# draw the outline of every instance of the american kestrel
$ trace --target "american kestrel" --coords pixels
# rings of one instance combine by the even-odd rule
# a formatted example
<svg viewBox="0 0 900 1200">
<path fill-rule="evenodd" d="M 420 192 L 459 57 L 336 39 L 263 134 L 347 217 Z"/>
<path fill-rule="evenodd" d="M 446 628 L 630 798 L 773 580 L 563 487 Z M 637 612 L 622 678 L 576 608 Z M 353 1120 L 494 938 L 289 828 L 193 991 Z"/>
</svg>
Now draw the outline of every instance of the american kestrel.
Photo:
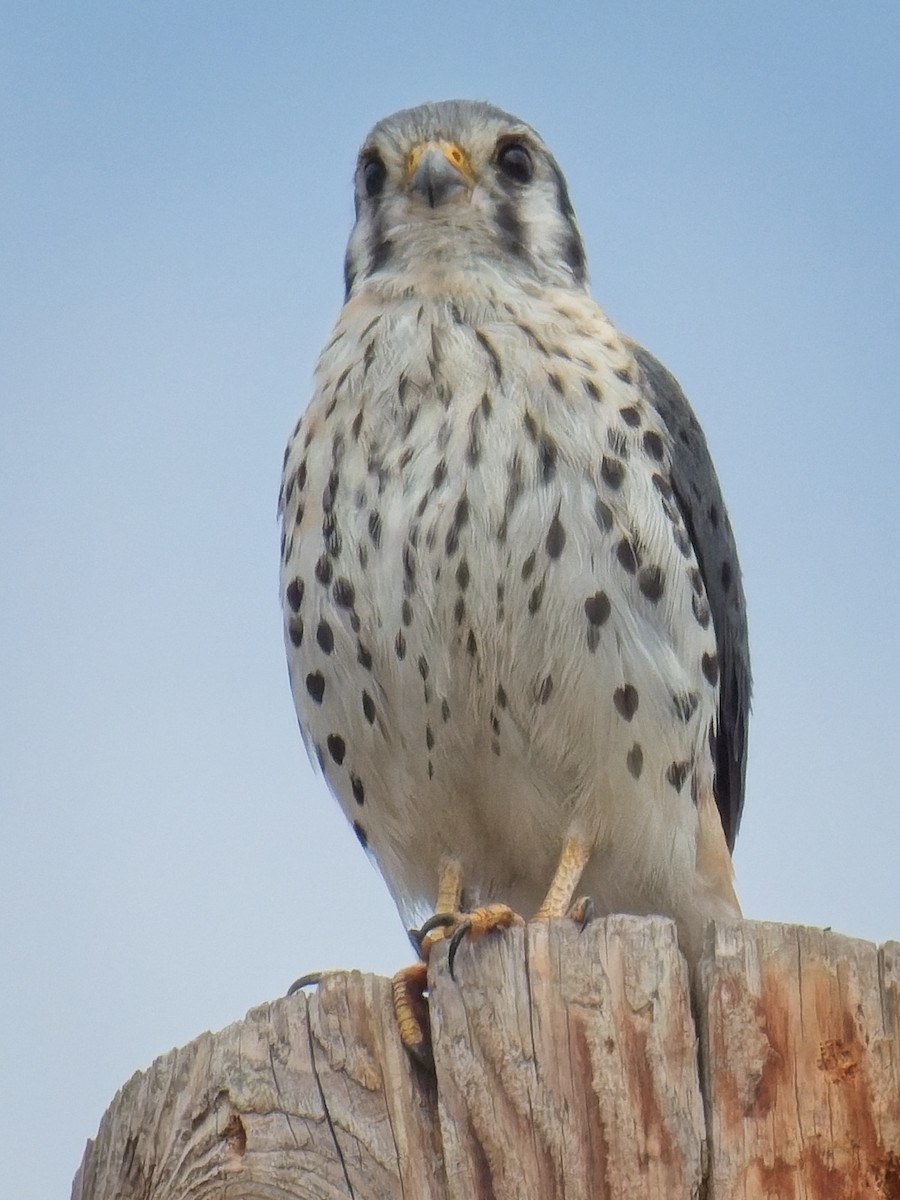
<svg viewBox="0 0 900 1200">
<path fill-rule="evenodd" d="M 404 110 L 377 123 L 360 150 L 355 177 L 356 219 L 345 258 L 346 304 L 316 368 L 314 396 L 286 446 L 280 504 L 283 525 L 281 588 L 290 679 L 303 736 L 360 840 L 375 859 L 407 924 L 436 909 L 473 932 L 528 916 L 559 917 L 583 894 L 596 913 L 670 914 L 688 957 L 695 957 L 708 920 L 739 915 L 730 857 L 743 802 L 750 682 L 745 605 L 734 539 L 702 431 L 677 382 L 649 353 L 619 333 L 589 295 L 584 249 L 561 170 L 538 134 L 523 121 L 482 102 L 450 101 Z"/>
</svg>

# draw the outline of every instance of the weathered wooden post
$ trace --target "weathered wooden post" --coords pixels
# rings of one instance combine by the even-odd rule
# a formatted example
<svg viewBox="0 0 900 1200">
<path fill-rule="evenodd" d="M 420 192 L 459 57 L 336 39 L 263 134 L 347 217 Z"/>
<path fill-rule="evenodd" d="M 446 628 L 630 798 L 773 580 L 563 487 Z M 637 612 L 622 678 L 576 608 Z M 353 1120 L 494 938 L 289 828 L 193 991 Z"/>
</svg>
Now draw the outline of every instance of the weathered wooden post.
<svg viewBox="0 0 900 1200">
<path fill-rule="evenodd" d="M 670 922 L 655 918 L 612 917 L 579 931 L 569 922 L 530 925 L 462 947 L 451 979 L 442 949 L 433 954 L 430 1003 L 434 1046 L 434 1074 L 410 1061 L 397 1038 L 387 979 L 351 972 L 330 975 L 315 992 L 262 1004 L 242 1021 L 163 1056 L 120 1089 L 88 1147 L 73 1185 L 73 1200 L 199 1200 L 211 1197 L 322 1200 L 676 1200 L 701 1197 L 705 1200 L 900 1200 L 900 944 L 874 945 L 818 930 L 749 922 L 713 928 L 696 982 L 693 1018 L 687 974 Z"/>
</svg>

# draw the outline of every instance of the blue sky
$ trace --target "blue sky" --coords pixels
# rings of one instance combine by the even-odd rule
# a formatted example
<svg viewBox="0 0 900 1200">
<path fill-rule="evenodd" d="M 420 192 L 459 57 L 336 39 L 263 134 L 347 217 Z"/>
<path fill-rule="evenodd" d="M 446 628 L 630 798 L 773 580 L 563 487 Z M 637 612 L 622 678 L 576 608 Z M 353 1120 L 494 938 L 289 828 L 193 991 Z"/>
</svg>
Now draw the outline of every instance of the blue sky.
<svg viewBox="0 0 900 1200">
<path fill-rule="evenodd" d="M 115 1088 L 169 1047 L 232 1021 L 312 967 L 343 966 L 390 972 L 408 959 L 407 941 L 383 885 L 304 757 L 287 686 L 278 609 L 276 499 L 283 442 L 308 396 L 313 363 L 340 306 L 342 255 L 352 216 L 350 184 L 357 144 L 379 116 L 425 99 L 478 96 L 518 113 L 541 130 L 567 174 L 589 254 L 594 293 L 615 321 L 678 375 L 704 424 L 726 493 L 746 576 L 756 683 L 747 805 L 737 853 L 738 889 L 748 917 L 825 924 L 874 941 L 900 936 L 898 751 L 900 452 L 900 10 L 895 3 L 494 3 L 338 5 L 259 3 L 2 4 L 0 161 L 0 673 L 0 849 L 2 1062 L 9 1194 L 22 1200 L 63 1194 Z"/>
</svg>

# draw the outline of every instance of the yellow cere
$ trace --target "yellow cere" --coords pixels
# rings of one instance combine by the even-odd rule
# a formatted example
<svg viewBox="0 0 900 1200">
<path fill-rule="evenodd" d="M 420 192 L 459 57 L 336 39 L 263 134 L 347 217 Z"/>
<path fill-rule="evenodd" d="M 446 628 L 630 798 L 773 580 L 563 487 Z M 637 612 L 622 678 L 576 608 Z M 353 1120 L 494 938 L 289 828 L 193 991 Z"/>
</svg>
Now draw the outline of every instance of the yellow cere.
<svg viewBox="0 0 900 1200">
<path fill-rule="evenodd" d="M 444 141 L 426 141 L 417 145 L 410 151 L 407 161 L 407 178 L 413 174 L 419 161 L 426 150 L 437 147 L 444 156 L 460 173 L 471 186 L 475 183 L 475 176 L 467 157 L 461 148 L 455 143 Z"/>
</svg>

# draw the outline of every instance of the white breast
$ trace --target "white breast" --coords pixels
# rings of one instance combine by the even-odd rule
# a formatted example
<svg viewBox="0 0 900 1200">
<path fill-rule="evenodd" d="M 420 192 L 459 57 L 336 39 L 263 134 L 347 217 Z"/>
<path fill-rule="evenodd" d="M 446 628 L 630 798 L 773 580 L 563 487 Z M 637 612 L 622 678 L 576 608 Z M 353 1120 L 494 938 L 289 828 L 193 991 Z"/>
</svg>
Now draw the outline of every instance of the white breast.
<svg viewBox="0 0 900 1200">
<path fill-rule="evenodd" d="M 563 294 L 493 308 L 359 297 L 348 305 L 318 367 L 316 395 L 289 444 L 283 484 L 285 634 L 294 696 L 303 732 L 349 818 L 364 836 L 405 915 L 432 904 L 441 856 L 458 857 L 472 897 L 502 899 L 527 912 L 541 901 L 565 836 L 576 832 L 597 846 L 584 881 L 601 911 L 671 911 L 694 878 L 697 797 L 713 780 L 707 737 L 716 712 L 715 637 L 693 550 L 668 487 L 666 430 L 642 393 L 631 355 L 591 301 Z"/>
</svg>

